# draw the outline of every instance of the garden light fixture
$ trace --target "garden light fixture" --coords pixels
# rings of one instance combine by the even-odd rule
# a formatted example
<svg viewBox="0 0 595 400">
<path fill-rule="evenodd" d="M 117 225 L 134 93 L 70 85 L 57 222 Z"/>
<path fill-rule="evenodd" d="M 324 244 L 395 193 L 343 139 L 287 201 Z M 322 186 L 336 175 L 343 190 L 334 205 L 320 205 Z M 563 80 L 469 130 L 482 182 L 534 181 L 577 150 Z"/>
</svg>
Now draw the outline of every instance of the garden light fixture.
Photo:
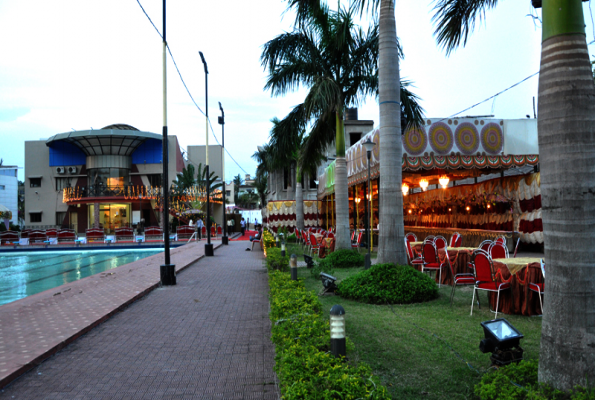
<svg viewBox="0 0 595 400">
<path fill-rule="evenodd" d="M 346 337 L 345 322 L 345 309 L 340 305 L 334 305 L 330 311 L 330 327 L 331 349 L 331 353 L 336 357 L 346 357 L 346 342 L 345 335 Z"/>
<path fill-rule="evenodd" d="M 297 281 L 297 255 L 293 254 L 292 254 L 290 258 L 290 266 L 291 276 L 291 280 Z M 284 253 L 284 249 L 282 252 Z"/>
<path fill-rule="evenodd" d="M 307 266 L 307 268 L 313 268 L 314 264 L 313 258 L 311 256 L 303 254 L 304 260 Z"/>
<path fill-rule="evenodd" d="M 321 280 L 322 284 L 325 289 L 324 292 L 334 292 L 337 287 L 335 283 L 337 279 L 337 278 L 329 274 L 327 274 L 323 272 L 321 272 L 319 276 Z"/>
<path fill-rule="evenodd" d="M 281 254 L 284 258 L 286 254 L 286 245 L 285 240 L 282 240 L 281 243 Z"/>
<path fill-rule="evenodd" d="M 521 361 L 523 357 L 523 350 L 520 346 L 520 341 L 524 336 L 505 319 L 499 319 L 481 322 L 481 325 L 484 330 L 485 338 L 481 340 L 479 348 L 482 353 L 492 353 L 490 358 L 493 365 L 502 366 Z"/>
</svg>

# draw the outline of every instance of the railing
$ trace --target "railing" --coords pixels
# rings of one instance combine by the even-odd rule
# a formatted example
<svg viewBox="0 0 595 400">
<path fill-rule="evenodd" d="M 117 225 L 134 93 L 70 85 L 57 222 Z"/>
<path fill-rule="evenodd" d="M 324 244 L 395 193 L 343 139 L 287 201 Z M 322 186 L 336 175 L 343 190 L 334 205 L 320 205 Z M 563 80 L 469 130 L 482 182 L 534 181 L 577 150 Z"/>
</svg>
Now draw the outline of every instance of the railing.
<svg viewBox="0 0 595 400">
<path fill-rule="evenodd" d="M 126 199 L 141 199 L 154 200 L 159 199 L 162 195 L 162 187 L 126 185 L 109 186 L 101 184 L 95 184 L 97 185 L 85 186 L 78 186 L 71 188 L 65 188 L 63 191 L 63 203 L 80 200 L 84 198 L 105 197 L 123 197 Z"/>
</svg>

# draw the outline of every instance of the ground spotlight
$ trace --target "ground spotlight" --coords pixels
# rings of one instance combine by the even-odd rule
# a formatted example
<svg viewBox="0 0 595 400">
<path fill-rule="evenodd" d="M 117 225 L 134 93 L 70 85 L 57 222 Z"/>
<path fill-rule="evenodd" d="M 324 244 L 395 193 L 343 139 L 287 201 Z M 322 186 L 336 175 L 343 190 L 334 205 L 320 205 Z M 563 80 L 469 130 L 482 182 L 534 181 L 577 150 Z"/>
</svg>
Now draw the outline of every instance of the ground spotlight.
<svg viewBox="0 0 595 400">
<path fill-rule="evenodd" d="M 492 353 L 490 358 L 493 365 L 502 366 L 521 361 L 523 357 L 523 350 L 520 346 L 520 341 L 524 336 L 505 319 L 498 319 L 482 322 L 480 323 L 484 330 L 485 338 L 480 341 L 479 349 L 484 353 Z"/>
<path fill-rule="evenodd" d="M 334 292 L 337 288 L 336 284 L 335 283 L 337 279 L 337 278 L 329 274 L 327 274 L 321 271 L 320 276 L 319 274 L 323 287 L 325 288 L 324 292 Z"/>
</svg>

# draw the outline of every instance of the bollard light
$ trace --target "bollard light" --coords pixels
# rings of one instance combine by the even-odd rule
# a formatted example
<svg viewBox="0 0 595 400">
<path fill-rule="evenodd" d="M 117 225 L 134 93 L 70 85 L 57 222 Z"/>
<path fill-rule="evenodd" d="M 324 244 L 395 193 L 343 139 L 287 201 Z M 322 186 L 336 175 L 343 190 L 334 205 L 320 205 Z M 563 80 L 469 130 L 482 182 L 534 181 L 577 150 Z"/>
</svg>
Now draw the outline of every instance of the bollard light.
<svg viewBox="0 0 595 400">
<path fill-rule="evenodd" d="M 279 237 L 280 236 L 276 235 L 276 240 L 275 238 L 276 242 L 276 247 L 279 248 L 280 246 L 280 242 Z"/>
<path fill-rule="evenodd" d="M 298 280 L 297 275 L 297 255 L 293 254 L 292 254 L 290 258 L 290 266 L 291 276 L 291 280 L 297 281 Z M 286 250 L 282 250 L 283 252 Z"/>
<path fill-rule="evenodd" d="M 281 240 L 281 253 L 282 257 L 285 257 L 286 253 L 286 244 L 284 239 L 282 242 Z"/>
<path fill-rule="evenodd" d="M 331 349 L 332 354 L 336 357 L 346 357 L 346 342 L 345 335 L 346 337 L 345 322 L 345 309 L 340 305 L 334 305 L 330 311 L 330 327 Z"/>
</svg>

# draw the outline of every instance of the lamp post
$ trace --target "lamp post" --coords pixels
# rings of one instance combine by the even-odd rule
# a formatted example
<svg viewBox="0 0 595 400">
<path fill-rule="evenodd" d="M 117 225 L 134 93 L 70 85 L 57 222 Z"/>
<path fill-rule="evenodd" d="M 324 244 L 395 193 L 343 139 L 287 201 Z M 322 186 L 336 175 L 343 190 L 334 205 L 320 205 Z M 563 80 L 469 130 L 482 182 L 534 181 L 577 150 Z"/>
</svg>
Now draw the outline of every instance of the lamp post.
<svg viewBox="0 0 595 400">
<path fill-rule="evenodd" d="M 290 257 L 290 264 L 291 280 L 297 281 L 297 255 L 293 254 Z"/>
<path fill-rule="evenodd" d="M 371 153 L 375 145 L 375 144 L 369 137 L 368 140 L 363 143 L 367 153 L 368 173 L 367 179 L 368 191 L 371 198 L 372 194 L 370 184 L 370 167 Z M 367 248 L 368 252 L 367 252 L 365 260 L 365 269 L 369 269 L 371 264 L 370 243 L 370 227 L 369 225 L 370 221 L 371 209 L 369 215 L 366 211 L 366 224 L 365 222 L 367 241 Z M 371 206 L 365 210 L 367 211 Z"/>
<path fill-rule="evenodd" d="M 163 0 L 162 7 L 163 5 L 163 55 L 162 59 L 163 83 L 163 122 L 162 137 L 163 193 L 163 212 L 164 248 L 164 264 L 160 266 L 160 276 L 162 285 L 176 285 L 175 265 L 170 264 L 169 217 L 169 205 L 168 150 L 167 104 L 167 92 L 166 55 L 167 51 L 166 32 L 166 0 Z"/>
<path fill-rule="evenodd" d="M 213 246 L 211 242 L 211 232 L 210 209 L 210 188 L 209 182 L 210 176 L 209 167 L 208 120 L 208 69 L 206 61 L 202 52 L 200 50 L 199 53 L 204 67 L 205 77 L 205 106 L 206 128 L 206 160 L 205 164 L 206 180 L 205 184 L 206 188 L 207 207 L 206 215 L 207 213 L 206 220 L 207 242 L 205 245 L 205 256 L 214 256 Z"/>
<path fill-rule="evenodd" d="M 222 245 L 228 245 L 227 227 L 226 220 L 226 195 L 225 172 L 225 164 L 224 159 L 225 161 L 224 138 L 224 123 L 225 125 L 224 116 L 224 111 L 220 102 L 219 103 L 219 107 L 221 111 L 221 115 L 218 119 L 218 123 L 222 126 L 222 173 L 223 191 L 222 195 L 223 207 L 223 218 L 222 222 L 223 228 Z"/>
</svg>

